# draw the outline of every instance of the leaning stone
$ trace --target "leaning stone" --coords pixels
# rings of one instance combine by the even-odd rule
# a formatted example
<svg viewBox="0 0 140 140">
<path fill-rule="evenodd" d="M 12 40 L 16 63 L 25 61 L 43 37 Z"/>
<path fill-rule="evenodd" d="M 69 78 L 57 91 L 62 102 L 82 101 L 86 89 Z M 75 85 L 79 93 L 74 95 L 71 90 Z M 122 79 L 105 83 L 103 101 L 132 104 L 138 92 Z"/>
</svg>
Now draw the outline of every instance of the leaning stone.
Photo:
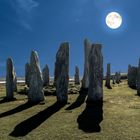
<svg viewBox="0 0 140 140">
<path fill-rule="evenodd" d="M 75 84 L 79 85 L 80 83 L 79 73 L 79 69 L 78 66 L 75 66 Z"/>
<path fill-rule="evenodd" d="M 88 95 L 87 102 L 98 101 L 102 101 L 103 99 L 103 60 L 102 51 L 101 53 L 102 46 L 99 44 L 94 44 L 96 45 L 92 45 L 91 50 L 89 56 L 89 83 Z"/>
<path fill-rule="evenodd" d="M 57 101 L 60 102 L 66 103 L 68 99 L 68 92 L 69 76 L 69 43 L 67 42 L 65 42 L 61 44 L 59 49 L 56 55 L 56 60 L 55 65 L 56 69 L 55 67 L 56 71 L 55 75 L 56 77 L 56 89 Z"/>
<path fill-rule="evenodd" d="M 88 59 L 91 48 L 91 44 L 89 40 L 87 39 L 85 39 L 84 44 L 84 58 L 85 56 L 84 61 L 85 61 L 84 64 L 84 73 L 82 81 L 82 88 L 83 88 L 87 89 L 89 85 L 89 63 Z"/>
<path fill-rule="evenodd" d="M 14 97 L 14 71 L 13 60 L 10 58 L 7 59 L 7 64 L 6 79 L 6 97 L 8 100 L 12 100 Z"/>
<path fill-rule="evenodd" d="M 40 66 L 39 59 L 38 55 L 36 51 L 32 51 L 31 53 L 30 62 L 30 74 L 29 89 L 28 98 L 29 102 L 36 103 L 43 101 L 44 101 L 43 83 L 42 73 L 41 70 Z"/>
<path fill-rule="evenodd" d="M 44 86 L 48 86 L 49 84 L 50 79 L 49 78 L 49 69 L 47 64 L 46 64 L 42 71 L 43 79 L 43 84 Z"/>
</svg>

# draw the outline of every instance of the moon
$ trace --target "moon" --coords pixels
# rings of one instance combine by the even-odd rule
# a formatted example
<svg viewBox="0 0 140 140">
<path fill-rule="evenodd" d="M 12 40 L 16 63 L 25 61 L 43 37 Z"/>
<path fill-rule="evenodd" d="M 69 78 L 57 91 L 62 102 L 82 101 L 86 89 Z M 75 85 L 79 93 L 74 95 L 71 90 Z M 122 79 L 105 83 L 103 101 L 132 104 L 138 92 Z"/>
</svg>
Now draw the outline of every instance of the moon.
<svg viewBox="0 0 140 140">
<path fill-rule="evenodd" d="M 122 24 L 122 17 L 119 13 L 115 12 L 111 12 L 107 14 L 106 19 L 106 23 L 108 27 L 112 29 L 116 29 L 120 27 Z"/>
</svg>

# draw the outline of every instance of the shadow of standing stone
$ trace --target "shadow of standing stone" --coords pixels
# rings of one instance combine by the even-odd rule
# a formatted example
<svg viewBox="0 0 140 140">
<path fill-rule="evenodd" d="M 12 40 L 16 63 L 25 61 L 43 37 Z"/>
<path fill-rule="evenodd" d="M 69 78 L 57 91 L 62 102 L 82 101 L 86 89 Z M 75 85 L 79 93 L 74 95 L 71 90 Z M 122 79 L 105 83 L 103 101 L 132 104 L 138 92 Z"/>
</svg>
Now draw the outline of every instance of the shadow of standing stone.
<svg viewBox="0 0 140 140">
<path fill-rule="evenodd" d="M 103 102 L 101 101 L 97 101 L 93 102 L 88 102 L 84 111 L 79 115 L 77 120 L 79 128 L 80 129 L 84 131 L 85 132 L 91 133 L 94 132 L 100 132 L 101 130 L 101 128 L 99 124 L 102 122 L 103 118 L 103 111 L 102 106 L 103 108 Z"/>
</svg>

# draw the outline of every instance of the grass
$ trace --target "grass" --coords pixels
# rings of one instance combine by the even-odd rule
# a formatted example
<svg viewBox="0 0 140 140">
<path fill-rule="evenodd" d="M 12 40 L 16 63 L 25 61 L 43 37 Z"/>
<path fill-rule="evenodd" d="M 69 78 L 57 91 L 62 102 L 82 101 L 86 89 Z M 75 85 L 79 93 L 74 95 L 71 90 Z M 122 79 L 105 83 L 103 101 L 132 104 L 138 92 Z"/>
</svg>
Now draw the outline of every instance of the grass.
<svg viewBox="0 0 140 140">
<path fill-rule="evenodd" d="M 68 99 L 69 104 L 62 106 L 58 106 L 56 103 L 56 97 L 50 94 L 56 90 L 53 86 L 51 86 L 45 89 L 45 104 L 31 105 L 27 104 L 27 95 L 14 93 L 17 100 L 9 102 L 2 102 L 3 98 L 5 95 L 5 86 L 0 84 L 0 140 L 14 140 L 18 139 L 25 140 L 33 140 L 31 139 L 40 140 L 72 140 L 83 139 L 81 140 L 89 139 L 94 140 L 92 139 L 99 140 L 140 140 L 140 97 L 136 96 L 136 90 L 130 89 L 127 85 L 126 81 L 123 81 L 121 84 L 113 86 L 112 90 L 104 87 L 103 117 L 101 124 L 100 122 L 101 131 L 94 133 L 87 133 L 80 129 L 78 127 L 77 119 L 81 113 L 85 110 L 86 104 L 85 102 L 82 104 L 84 97 L 81 101 L 82 101 L 79 105 L 72 107 L 72 105 L 80 94 L 78 92 L 80 88 L 79 86 L 73 86 L 71 83 L 69 92 L 74 94 L 69 94 L 69 101 Z M 24 85 L 19 85 L 17 90 L 21 93 L 24 88 Z"/>
</svg>

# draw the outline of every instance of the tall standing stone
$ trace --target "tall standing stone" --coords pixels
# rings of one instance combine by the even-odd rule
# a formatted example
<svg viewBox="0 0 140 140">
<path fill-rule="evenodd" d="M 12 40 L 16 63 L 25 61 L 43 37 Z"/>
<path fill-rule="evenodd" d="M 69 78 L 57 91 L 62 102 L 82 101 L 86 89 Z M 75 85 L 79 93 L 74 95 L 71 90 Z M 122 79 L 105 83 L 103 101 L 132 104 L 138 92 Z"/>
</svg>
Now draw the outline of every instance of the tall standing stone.
<svg viewBox="0 0 140 140">
<path fill-rule="evenodd" d="M 55 75 L 56 77 L 56 89 L 57 101 L 60 102 L 64 102 L 66 103 L 68 99 L 68 92 L 69 76 L 69 43 L 67 42 L 65 42 L 61 44 L 59 49 L 56 55 L 56 60 L 55 64 L 56 68 L 55 67 L 56 71 Z"/>
<path fill-rule="evenodd" d="M 30 64 L 27 62 L 25 65 L 25 83 L 29 88 L 30 76 Z"/>
<path fill-rule="evenodd" d="M 43 79 L 43 84 L 44 86 L 48 86 L 50 81 L 49 76 L 49 68 L 47 64 L 46 64 L 42 71 Z"/>
<path fill-rule="evenodd" d="M 82 81 L 82 88 L 87 89 L 89 85 L 89 63 L 88 59 L 91 48 L 91 44 L 89 40 L 87 39 L 85 39 L 84 44 L 84 62 L 85 60 L 84 65 L 84 73 Z"/>
<path fill-rule="evenodd" d="M 32 51 L 31 53 L 30 62 L 30 74 L 29 89 L 28 98 L 29 102 L 31 102 L 36 103 L 44 100 L 43 84 L 43 81 L 42 74 L 40 66 L 39 59 L 38 55 L 36 51 Z"/>
<path fill-rule="evenodd" d="M 89 57 L 89 84 L 88 95 L 87 102 L 94 101 L 102 101 L 103 99 L 103 60 L 102 51 L 101 53 L 102 46 L 99 44 L 94 44 L 96 45 L 92 45 Z"/>
<path fill-rule="evenodd" d="M 6 97 L 9 101 L 10 100 L 14 98 L 14 71 L 13 60 L 10 58 L 8 58 L 7 60 L 7 64 L 6 68 L 7 66 L 6 77 Z"/>
<path fill-rule="evenodd" d="M 140 58 L 139 61 L 137 72 L 137 95 L 140 95 Z"/>
<path fill-rule="evenodd" d="M 75 84 L 79 85 L 80 83 L 79 73 L 79 69 L 78 66 L 75 66 Z"/>
<path fill-rule="evenodd" d="M 105 86 L 110 89 L 111 89 L 110 80 L 110 73 L 111 75 L 110 68 L 110 62 L 109 64 L 108 62 L 107 67 L 106 80 Z"/>
</svg>

